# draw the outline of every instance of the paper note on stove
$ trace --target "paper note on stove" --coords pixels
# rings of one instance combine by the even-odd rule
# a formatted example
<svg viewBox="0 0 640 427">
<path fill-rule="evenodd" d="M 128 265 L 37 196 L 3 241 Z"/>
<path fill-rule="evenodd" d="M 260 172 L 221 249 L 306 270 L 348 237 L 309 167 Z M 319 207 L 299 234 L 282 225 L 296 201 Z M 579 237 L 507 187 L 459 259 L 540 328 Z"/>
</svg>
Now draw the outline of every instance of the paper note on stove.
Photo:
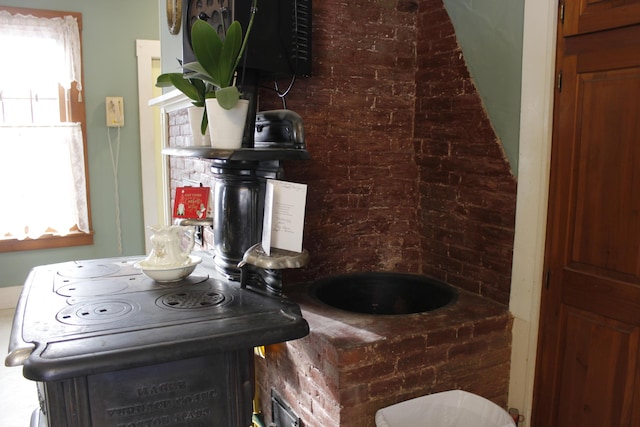
<svg viewBox="0 0 640 427">
<path fill-rule="evenodd" d="M 271 255 L 271 248 L 277 248 L 297 252 L 302 252 L 302 246 L 307 188 L 307 184 L 302 184 L 270 179 L 267 182 L 265 196 L 265 205 L 262 240 L 262 246 L 266 254 Z"/>
</svg>

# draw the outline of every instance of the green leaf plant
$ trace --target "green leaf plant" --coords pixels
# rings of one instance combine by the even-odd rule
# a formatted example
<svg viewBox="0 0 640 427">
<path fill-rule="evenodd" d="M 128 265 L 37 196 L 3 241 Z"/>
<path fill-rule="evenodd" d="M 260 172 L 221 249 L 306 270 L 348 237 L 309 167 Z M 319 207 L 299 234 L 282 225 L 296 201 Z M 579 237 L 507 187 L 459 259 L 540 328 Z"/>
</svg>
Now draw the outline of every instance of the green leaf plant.
<svg viewBox="0 0 640 427">
<path fill-rule="evenodd" d="M 243 39 L 242 28 L 238 21 L 233 21 L 227 30 L 223 41 L 215 29 L 204 20 L 196 20 L 192 27 L 191 32 L 192 48 L 197 61 L 181 65 L 189 74 L 175 73 L 165 73 L 157 77 L 156 86 L 161 87 L 167 87 L 172 86 L 179 90 L 192 101 L 194 106 L 205 107 L 200 131 L 205 134 L 208 123 L 205 100 L 209 98 L 216 98 L 221 107 L 228 110 L 234 107 L 240 98 L 240 92 L 234 83 L 238 66 L 245 50 L 256 12 L 257 0 L 253 0 L 250 17 L 246 33 Z"/>
<path fill-rule="evenodd" d="M 207 95 L 213 92 L 211 85 L 199 79 L 179 73 L 166 73 L 158 76 L 156 83 L 156 86 L 161 87 L 167 87 L 172 86 L 181 91 L 187 97 L 192 100 L 192 104 L 197 107 L 205 107 L 205 114 L 203 114 L 201 125 L 201 133 L 205 135 L 208 124 L 208 120 L 206 110 L 205 99 L 210 96 Z"/>
<path fill-rule="evenodd" d="M 241 23 L 234 20 L 227 30 L 223 41 L 216 30 L 204 21 L 198 20 L 193 24 L 191 32 L 192 47 L 196 61 L 183 65 L 183 69 L 195 72 L 188 77 L 194 79 L 199 79 L 214 87 L 214 93 L 205 94 L 207 98 L 215 97 L 222 108 L 229 110 L 237 104 L 241 94 L 235 84 L 236 72 L 242 56 L 246 48 L 249 35 L 253 24 L 256 11 L 257 0 L 253 0 L 250 17 L 246 32 L 243 39 Z"/>
</svg>

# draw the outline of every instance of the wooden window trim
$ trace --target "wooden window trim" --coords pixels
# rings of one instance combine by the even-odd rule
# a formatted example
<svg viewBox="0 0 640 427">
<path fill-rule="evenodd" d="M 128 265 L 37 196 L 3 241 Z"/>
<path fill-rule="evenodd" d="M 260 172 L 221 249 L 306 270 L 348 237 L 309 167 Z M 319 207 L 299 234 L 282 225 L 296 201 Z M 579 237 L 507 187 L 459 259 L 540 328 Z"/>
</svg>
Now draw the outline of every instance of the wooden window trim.
<svg viewBox="0 0 640 427">
<path fill-rule="evenodd" d="M 23 240 L 13 239 L 8 239 L 0 240 L 0 253 L 22 251 L 58 248 L 89 245 L 93 244 L 93 233 L 91 230 L 89 233 L 79 232 L 73 232 L 65 236 L 51 235 L 44 235 L 36 239 L 32 239 L 28 238 Z"/>
<path fill-rule="evenodd" d="M 88 221 L 89 221 L 89 233 L 73 231 L 66 235 L 60 235 L 46 234 L 36 239 L 22 239 L 0 238 L 0 253 L 8 252 L 34 250 L 79 246 L 92 245 L 94 233 L 92 226 L 91 204 L 89 182 L 88 157 L 87 144 L 84 76 L 84 65 L 81 69 L 81 78 L 82 92 L 78 91 L 75 82 L 71 88 L 68 102 L 70 116 L 65 118 L 67 122 L 81 122 L 83 140 Z M 82 31 L 82 14 L 78 12 L 58 11 L 27 8 L 0 6 L 0 10 L 7 11 L 12 14 L 32 15 L 38 17 L 53 18 L 67 16 L 72 16 L 77 19 L 80 35 L 80 41 L 81 53 L 83 44 Z M 83 98 L 78 102 L 79 94 Z M 80 56 L 83 63 L 83 55 Z M 65 109 L 67 105 L 61 105 Z"/>
</svg>

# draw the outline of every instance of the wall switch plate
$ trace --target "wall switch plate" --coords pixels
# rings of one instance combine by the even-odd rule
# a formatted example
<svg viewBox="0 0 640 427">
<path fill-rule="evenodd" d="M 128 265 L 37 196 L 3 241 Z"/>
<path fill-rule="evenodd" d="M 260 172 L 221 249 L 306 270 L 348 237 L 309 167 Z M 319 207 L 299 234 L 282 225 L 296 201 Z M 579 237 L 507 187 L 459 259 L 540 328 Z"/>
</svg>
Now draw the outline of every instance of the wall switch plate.
<svg viewBox="0 0 640 427">
<path fill-rule="evenodd" d="M 106 125 L 109 127 L 124 127 L 124 112 L 123 97 L 106 97 Z"/>
</svg>

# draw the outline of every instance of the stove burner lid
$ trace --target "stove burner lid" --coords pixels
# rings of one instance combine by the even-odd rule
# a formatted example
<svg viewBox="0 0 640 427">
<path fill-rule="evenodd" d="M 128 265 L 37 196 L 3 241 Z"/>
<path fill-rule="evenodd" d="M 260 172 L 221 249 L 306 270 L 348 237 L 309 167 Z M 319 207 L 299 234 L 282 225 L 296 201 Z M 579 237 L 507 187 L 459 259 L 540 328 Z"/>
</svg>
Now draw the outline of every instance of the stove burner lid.
<svg viewBox="0 0 640 427">
<path fill-rule="evenodd" d="M 117 264 L 105 262 L 77 261 L 72 263 L 64 264 L 64 267 L 58 270 L 58 274 L 63 277 L 70 278 L 95 278 L 113 275 L 121 269 Z"/>
<path fill-rule="evenodd" d="M 162 307 L 173 309 L 178 309 L 182 310 L 187 309 L 205 309 L 210 307 L 219 306 L 231 302 L 231 298 L 227 298 L 223 293 L 207 290 L 203 291 L 185 290 L 165 295 L 158 300 L 157 299 L 157 304 Z"/>
<path fill-rule="evenodd" d="M 61 281 L 61 286 L 56 288 L 56 294 L 63 296 L 76 298 L 83 297 L 93 297 L 103 295 L 115 294 L 123 292 L 127 290 L 132 291 L 140 291 L 145 289 L 149 290 L 165 288 L 186 287 L 196 285 L 209 279 L 209 275 L 197 275 L 193 274 L 177 282 L 156 282 L 145 276 L 138 274 L 119 277 L 110 277 L 90 279 L 74 280 L 65 279 Z"/>
<path fill-rule="evenodd" d="M 26 281 L 15 315 L 9 351 L 6 362 L 10 366 L 24 364 L 24 376 L 35 381 L 49 381 L 146 365 L 151 357 L 157 363 L 174 361 L 224 351 L 245 349 L 300 338 L 308 334 L 308 326 L 296 304 L 288 300 L 241 288 L 239 283 L 226 280 L 218 275 L 210 255 L 203 253 L 203 261 L 190 276 L 179 282 L 158 284 L 132 267 L 140 257 L 63 263 L 34 268 Z"/>
<path fill-rule="evenodd" d="M 125 300 L 105 300 L 107 301 L 80 303 L 66 308 L 57 313 L 56 318 L 59 322 L 70 325 L 91 325 L 122 321 L 125 317 L 136 313 L 141 308 L 137 305 Z"/>
</svg>

